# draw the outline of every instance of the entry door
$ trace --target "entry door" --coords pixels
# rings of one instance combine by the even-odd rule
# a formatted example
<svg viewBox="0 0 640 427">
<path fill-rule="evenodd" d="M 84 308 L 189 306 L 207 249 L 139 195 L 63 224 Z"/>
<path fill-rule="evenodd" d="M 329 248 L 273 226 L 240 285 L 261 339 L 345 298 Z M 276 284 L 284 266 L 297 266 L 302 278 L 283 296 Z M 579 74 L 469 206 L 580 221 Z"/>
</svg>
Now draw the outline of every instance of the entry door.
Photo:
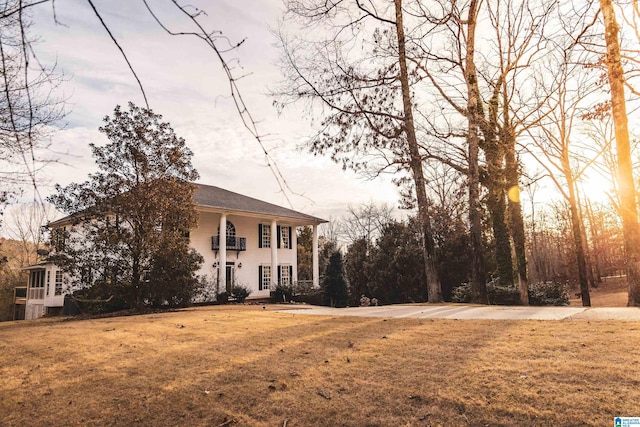
<svg viewBox="0 0 640 427">
<path fill-rule="evenodd" d="M 226 291 L 229 295 L 231 293 L 231 289 L 233 285 L 234 281 L 234 267 L 235 263 L 233 262 L 227 262 L 226 269 Z"/>
</svg>

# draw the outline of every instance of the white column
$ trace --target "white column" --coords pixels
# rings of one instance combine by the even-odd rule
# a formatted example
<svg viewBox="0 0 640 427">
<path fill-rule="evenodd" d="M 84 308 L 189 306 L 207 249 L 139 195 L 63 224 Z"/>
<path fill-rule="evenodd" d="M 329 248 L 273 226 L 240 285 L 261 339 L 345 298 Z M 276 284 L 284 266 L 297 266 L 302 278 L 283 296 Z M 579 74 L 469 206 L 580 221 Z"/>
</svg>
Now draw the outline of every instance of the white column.
<svg viewBox="0 0 640 427">
<path fill-rule="evenodd" d="M 271 285 L 270 287 L 273 291 L 278 283 L 278 276 L 277 265 L 278 267 L 277 250 L 279 237 L 277 234 L 277 223 L 275 219 L 271 223 Z"/>
<path fill-rule="evenodd" d="M 220 219 L 219 246 L 219 267 L 218 274 L 219 286 L 222 292 L 226 292 L 226 232 L 227 228 L 226 223 L 226 214 L 222 213 Z"/>
<path fill-rule="evenodd" d="M 319 265 L 318 242 L 318 226 L 313 224 L 313 230 L 312 251 L 312 255 L 313 287 L 319 287 Z"/>
<path fill-rule="evenodd" d="M 294 255 L 293 259 L 295 260 L 292 264 L 292 272 L 291 283 L 296 284 L 298 280 L 298 274 L 297 269 L 298 271 L 297 248 L 297 227 L 293 226 L 291 228 L 291 237 L 290 235 L 291 246 Z"/>
</svg>

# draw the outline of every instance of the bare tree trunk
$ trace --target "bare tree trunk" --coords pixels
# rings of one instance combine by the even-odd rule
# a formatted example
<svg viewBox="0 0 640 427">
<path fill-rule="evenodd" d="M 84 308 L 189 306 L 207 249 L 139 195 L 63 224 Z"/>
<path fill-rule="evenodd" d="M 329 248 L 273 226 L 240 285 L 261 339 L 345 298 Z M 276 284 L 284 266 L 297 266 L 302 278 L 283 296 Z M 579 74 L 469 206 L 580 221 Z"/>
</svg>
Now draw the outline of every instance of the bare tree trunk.
<svg viewBox="0 0 640 427">
<path fill-rule="evenodd" d="M 482 242 L 482 216 L 480 208 L 480 183 L 478 161 L 479 163 L 479 149 L 480 133 L 479 128 L 482 109 L 474 59 L 475 49 L 475 34 L 478 0 L 471 0 L 467 21 L 468 32 L 467 36 L 465 60 L 465 79 L 468 93 L 467 110 L 469 125 L 467 140 L 468 144 L 469 178 L 469 215 L 473 269 L 472 276 L 472 301 L 478 303 L 488 303 L 486 287 L 486 278 Z"/>
<path fill-rule="evenodd" d="M 515 155 L 515 137 L 509 129 L 505 134 L 505 177 L 509 195 L 508 200 L 508 221 L 514 245 L 518 277 L 518 282 L 520 294 L 520 303 L 523 305 L 529 305 L 528 292 L 528 282 L 525 240 L 524 220 L 522 214 L 522 208 L 519 195 L 519 165 Z"/>
<path fill-rule="evenodd" d="M 590 228 L 590 232 L 592 237 L 593 243 L 592 252 L 593 250 L 593 263 L 596 273 L 595 283 L 599 285 L 602 281 L 602 276 L 600 267 L 601 263 L 600 254 L 600 246 L 598 243 L 598 238 L 600 234 L 595 223 L 592 206 L 590 201 L 587 197 L 586 202 L 586 210 Z"/>
<path fill-rule="evenodd" d="M 597 287 L 594 276 L 593 265 L 593 260 L 592 251 L 590 247 L 586 230 L 585 220 L 585 216 L 583 211 L 582 202 L 580 198 L 580 192 L 576 190 L 577 207 L 580 220 L 581 230 L 581 234 L 583 246 L 583 250 L 585 255 L 587 275 L 589 290 Z"/>
<path fill-rule="evenodd" d="M 409 150 L 410 164 L 415 184 L 419 220 L 422 231 L 423 252 L 428 290 L 428 300 L 433 303 L 442 301 L 441 286 L 435 262 L 435 248 L 428 209 L 428 201 L 426 193 L 426 184 L 423 171 L 421 158 L 417 141 L 413 117 L 408 74 L 406 60 L 406 50 L 403 23 L 402 0 L 395 0 L 396 30 L 398 43 L 400 74 L 404 112 L 404 121 L 403 125 Z"/>
<path fill-rule="evenodd" d="M 568 153 L 567 157 L 563 158 L 563 165 L 565 169 L 565 175 L 567 179 L 567 184 L 569 192 L 569 198 L 572 232 L 575 245 L 575 250 L 577 263 L 582 305 L 586 307 L 591 306 L 587 273 L 586 259 L 582 237 L 582 221 L 578 209 L 577 197 L 571 169 L 569 164 Z"/>
<path fill-rule="evenodd" d="M 627 273 L 627 280 L 629 288 L 628 306 L 640 306 L 640 244 L 638 224 L 638 216 L 633 176 L 624 87 L 624 77 L 622 68 L 618 38 L 619 26 L 616 20 L 614 7 L 611 0 L 600 0 L 600 6 L 603 16 L 605 28 L 605 40 L 607 48 L 607 58 L 608 76 L 610 85 L 611 101 L 615 130 L 618 173 L 618 182 L 623 230 Z"/>
<path fill-rule="evenodd" d="M 496 83 L 493 94 L 488 106 L 489 118 L 488 122 L 483 124 L 482 130 L 484 139 L 481 147 L 485 154 L 487 169 L 485 184 L 488 190 L 487 205 L 491 217 L 495 246 L 495 252 L 498 280 L 501 286 L 513 286 L 514 281 L 512 252 L 510 235 L 506 221 L 506 202 L 504 160 L 505 156 L 504 139 L 499 137 L 503 135 L 499 132 L 500 126 L 498 122 L 499 98 L 501 88 L 503 84 L 503 79 L 501 76 Z M 505 103 L 504 109 L 509 108 Z"/>
</svg>

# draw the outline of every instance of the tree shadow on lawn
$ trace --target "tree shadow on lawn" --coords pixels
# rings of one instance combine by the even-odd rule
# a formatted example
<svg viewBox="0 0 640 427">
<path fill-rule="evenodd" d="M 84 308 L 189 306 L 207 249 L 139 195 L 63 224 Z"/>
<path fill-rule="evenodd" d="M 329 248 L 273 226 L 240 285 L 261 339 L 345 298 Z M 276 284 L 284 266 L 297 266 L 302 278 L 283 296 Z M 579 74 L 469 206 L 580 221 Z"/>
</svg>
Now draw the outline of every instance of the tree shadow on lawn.
<svg viewBox="0 0 640 427">
<path fill-rule="evenodd" d="M 186 421 L 193 425 L 282 425 L 286 419 L 290 425 L 423 425 L 427 424 L 514 425 L 605 425 L 616 415 L 633 413 L 632 402 L 639 400 L 637 367 L 610 350 L 615 341 L 616 323 L 598 321 L 596 333 L 588 322 L 500 321 L 462 321 L 419 319 L 377 319 L 305 316 L 257 311 L 199 310 L 172 315 L 146 316 L 143 322 L 129 322 L 125 319 L 93 320 L 89 326 L 61 330 L 69 347 L 49 352 L 31 347 L 31 357 L 2 370 L 20 369 L 28 384 L 9 386 L 11 416 L 9 423 L 27 420 L 37 423 L 64 419 L 70 424 L 122 425 L 137 419 L 144 425 L 172 425 Z"/>
</svg>

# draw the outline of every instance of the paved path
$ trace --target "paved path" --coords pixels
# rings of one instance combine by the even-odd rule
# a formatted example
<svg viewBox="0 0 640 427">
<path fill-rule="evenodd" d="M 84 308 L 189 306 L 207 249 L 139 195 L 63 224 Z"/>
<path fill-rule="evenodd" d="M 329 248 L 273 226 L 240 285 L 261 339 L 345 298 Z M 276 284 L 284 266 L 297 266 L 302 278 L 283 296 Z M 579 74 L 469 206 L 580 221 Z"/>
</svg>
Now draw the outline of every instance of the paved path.
<svg viewBox="0 0 640 427">
<path fill-rule="evenodd" d="M 314 315 L 375 317 L 390 318 L 422 318 L 494 320 L 552 320 L 575 319 L 598 320 L 633 320 L 640 321 L 640 308 L 635 307 L 613 308 L 556 307 L 506 306 L 490 306 L 454 305 L 395 305 L 372 307 L 361 307 L 335 308 L 315 306 L 307 306 L 295 309 L 287 308 L 285 312 L 290 313 Z"/>
</svg>

